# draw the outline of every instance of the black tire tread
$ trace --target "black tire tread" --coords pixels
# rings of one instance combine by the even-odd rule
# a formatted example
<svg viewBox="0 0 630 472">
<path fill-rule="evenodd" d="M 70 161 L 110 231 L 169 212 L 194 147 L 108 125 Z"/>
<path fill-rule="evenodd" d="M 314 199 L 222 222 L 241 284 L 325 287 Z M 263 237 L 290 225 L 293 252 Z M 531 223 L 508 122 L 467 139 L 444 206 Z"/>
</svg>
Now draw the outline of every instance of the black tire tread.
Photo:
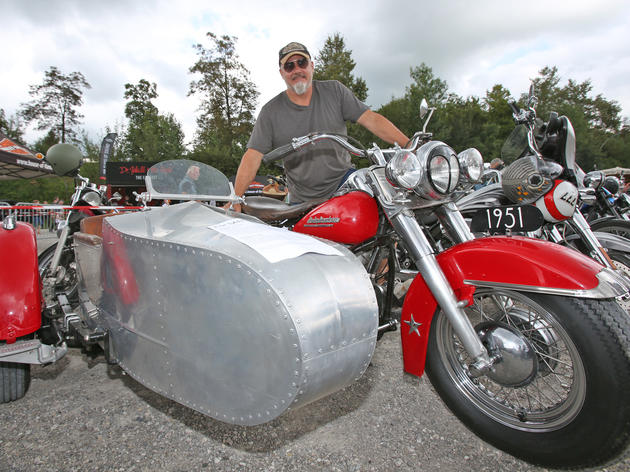
<svg viewBox="0 0 630 472">
<path fill-rule="evenodd" d="M 30 384 L 30 364 L 22 364 L 7 362 L 0 362 L 0 404 L 6 403 L 17 400 L 23 397 L 26 393 Z"/>
<path fill-rule="evenodd" d="M 531 433 L 522 433 L 523 440 L 517 446 L 511 443 L 520 433 L 503 431 L 503 435 L 497 432 L 501 427 L 489 428 L 476 419 L 470 412 L 459 398 L 450 396 L 452 390 L 441 378 L 440 360 L 432 361 L 431 348 L 427 359 L 427 372 L 436 390 L 445 403 L 459 418 L 464 424 L 483 439 L 513 455 L 536 465 L 566 469 L 577 469 L 601 466 L 630 454 L 630 401 L 619 401 L 614 404 L 619 407 L 615 412 L 615 417 L 623 420 L 617 422 L 614 429 L 607 432 L 606 446 L 580 455 L 580 448 L 576 448 L 566 455 L 553 453 L 542 456 L 534 450 Z M 572 339 L 581 353 L 580 345 L 595 343 L 603 348 L 599 350 L 599 358 L 596 365 L 608 364 L 608 370 L 614 373 L 614 380 L 620 391 L 613 393 L 624 398 L 630 390 L 630 318 L 615 300 L 595 300 L 530 294 L 531 298 L 539 303 L 543 300 L 554 300 L 559 303 L 560 298 L 567 304 L 569 312 L 576 315 L 570 318 L 572 332 L 577 328 L 581 333 L 582 339 Z M 587 431 L 580 431 L 585 437 L 585 448 L 591 433 Z M 542 437 L 537 441 L 545 441 Z"/>
</svg>

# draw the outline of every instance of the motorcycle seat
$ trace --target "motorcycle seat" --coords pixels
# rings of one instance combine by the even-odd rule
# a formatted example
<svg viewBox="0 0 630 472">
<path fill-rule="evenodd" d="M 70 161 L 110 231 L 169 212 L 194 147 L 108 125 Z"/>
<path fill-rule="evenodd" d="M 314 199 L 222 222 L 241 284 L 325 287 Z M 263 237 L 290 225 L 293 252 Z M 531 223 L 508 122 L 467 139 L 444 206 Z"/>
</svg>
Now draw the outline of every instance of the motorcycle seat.
<svg viewBox="0 0 630 472">
<path fill-rule="evenodd" d="M 242 206 L 242 212 L 249 215 L 256 217 L 261 220 L 266 222 L 286 220 L 300 217 L 313 208 L 328 200 L 325 198 L 301 203 L 294 206 L 270 197 L 259 196 L 245 197 L 245 202 Z"/>
</svg>

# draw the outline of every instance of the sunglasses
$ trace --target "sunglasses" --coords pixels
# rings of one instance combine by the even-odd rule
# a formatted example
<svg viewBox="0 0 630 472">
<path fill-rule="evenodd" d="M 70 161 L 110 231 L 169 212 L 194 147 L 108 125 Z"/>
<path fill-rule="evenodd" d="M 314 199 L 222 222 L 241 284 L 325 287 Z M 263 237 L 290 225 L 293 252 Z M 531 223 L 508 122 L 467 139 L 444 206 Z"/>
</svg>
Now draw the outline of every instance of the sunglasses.
<svg viewBox="0 0 630 472">
<path fill-rule="evenodd" d="M 306 69 L 309 63 L 309 60 L 305 58 L 301 58 L 295 61 L 286 62 L 283 67 L 285 71 L 285 72 L 289 73 L 293 71 L 294 70 L 296 65 L 302 69 Z"/>
</svg>

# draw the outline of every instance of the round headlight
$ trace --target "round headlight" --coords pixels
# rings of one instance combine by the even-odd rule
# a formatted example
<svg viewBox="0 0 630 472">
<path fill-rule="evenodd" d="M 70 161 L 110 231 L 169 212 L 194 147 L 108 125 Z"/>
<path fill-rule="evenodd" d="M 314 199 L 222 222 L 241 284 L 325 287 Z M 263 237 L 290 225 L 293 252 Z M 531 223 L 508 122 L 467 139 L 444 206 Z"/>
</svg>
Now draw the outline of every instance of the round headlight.
<svg viewBox="0 0 630 472">
<path fill-rule="evenodd" d="M 97 192 L 93 191 L 87 191 L 81 195 L 81 199 L 85 202 L 90 206 L 99 206 L 101 203 L 101 198 L 99 194 Z"/>
<path fill-rule="evenodd" d="M 415 188 L 421 181 L 423 174 L 423 169 L 416 155 L 411 151 L 400 149 L 388 163 L 385 169 L 386 176 L 389 182 L 393 185 L 410 190 Z"/>
<path fill-rule="evenodd" d="M 483 174 L 483 158 L 480 152 L 474 148 L 469 148 L 459 153 L 458 158 L 463 182 L 467 184 L 473 184 L 479 182 Z"/>
<path fill-rule="evenodd" d="M 443 195 L 453 192 L 459 181 L 460 172 L 458 159 L 452 148 L 442 143 L 441 143 L 429 151 L 427 158 L 427 167 L 430 182 L 435 191 Z"/>
</svg>

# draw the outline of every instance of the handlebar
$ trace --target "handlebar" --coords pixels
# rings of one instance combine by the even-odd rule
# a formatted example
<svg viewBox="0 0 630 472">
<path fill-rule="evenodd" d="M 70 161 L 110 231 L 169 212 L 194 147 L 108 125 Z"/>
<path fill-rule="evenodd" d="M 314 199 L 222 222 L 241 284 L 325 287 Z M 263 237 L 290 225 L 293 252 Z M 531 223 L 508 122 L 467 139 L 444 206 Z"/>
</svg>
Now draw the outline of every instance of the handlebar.
<svg viewBox="0 0 630 472">
<path fill-rule="evenodd" d="M 301 137 L 293 138 L 291 143 L 279 147 L 262 156 L 263 162 L 268 163 L 274 162 L 283 158 L 291 153 L 300 149 L 309 144 L 314 144 L 321 140 L 330 140 L 334 141 L 342 146 L 351 154 L 362 157 L 367 157 L 367 151 L 358 148 L 349 143 L 345 137 L 340 135 L 325 133 L 314 133 Z"/>
</svg>

